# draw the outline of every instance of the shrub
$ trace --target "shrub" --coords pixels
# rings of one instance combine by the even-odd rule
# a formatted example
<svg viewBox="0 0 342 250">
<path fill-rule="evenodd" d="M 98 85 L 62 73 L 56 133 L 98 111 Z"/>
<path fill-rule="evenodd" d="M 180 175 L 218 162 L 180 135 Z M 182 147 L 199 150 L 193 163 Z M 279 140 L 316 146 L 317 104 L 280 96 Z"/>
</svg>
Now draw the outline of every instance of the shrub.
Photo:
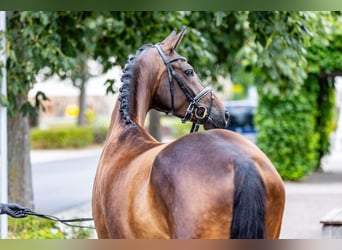
<svg viewBox="0 0 342 250">
<path fill-rule="evenodd" d="M 9 218 L 9 238 L 12 239 L 64 239 L 65 236 L 58 226 L 57 226 L 55 222 L 51 221 L 43 220 L 38 218 L 32 217 L 26 217 L 28 218 L 17 219 Z"/>
<path fill-rule="evenodd" d="M 259 146 L 268 156 L 274 164 L 283 179 L 292 180 L 297 180 L 301 178 L 311 171 L 315 169 L 319 161 L 319 156 L 318 152 L 319 144 L 319 133 L 315 131 L 316 120 L 316 110 L 313 106 L 315 102 L 315 94 L 309 94 L 304 88 L 298 95 L 288 95 L 281 98 L 272 94 L 265 95 L 261 94 L 256 116 L 255 117 L 255 123 L 258 131 L 257 136 L 257 141 Z"/>
<path fill-rule="evenodd" d="M 79 148 L 84 147 L 92 143 L 94 138 L 94 137 L 90 129 L 85 128 L 75 127 L 68 127 L 64 128 L 56 128 L 47 130 L 43 130 L 35 129 L 31 130 L 31 147 L 34 149 L 44 149 L 65 148 Z"/>
<path fill-rule="evenodd" d="M 16 219 L 9 217 L 9 239 L 89 239 L 92 235 L 92 229 L 80 228 L 67 228 L 61 224 L 57 222 L 42 219 L 37 217 L 29 216 L 30 217 L 20 219 Z"/>
</svg>

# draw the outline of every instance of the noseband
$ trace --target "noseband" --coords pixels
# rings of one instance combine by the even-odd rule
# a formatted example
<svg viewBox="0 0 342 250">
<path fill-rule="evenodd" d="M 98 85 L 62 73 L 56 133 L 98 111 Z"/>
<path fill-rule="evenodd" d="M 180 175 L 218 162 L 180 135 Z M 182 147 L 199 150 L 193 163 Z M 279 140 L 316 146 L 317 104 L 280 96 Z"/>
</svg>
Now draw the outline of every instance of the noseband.
<svg viewBox="0 0 342 250">
<path fill-rule="evenodd" d="M 184 57 L 179 57 L 168 59 L 161 48 L 159 44 L 153 45 L 158 51 L 165 65 L 166 65 L 169 84 L 171 99 L 171 111 L 167 114 L 172 115 L 174 110 L 174 93 L 173 78 L 175 79 L 178 85 L 184 94 L 186 98 L 189 103 L 186 113 L 182 119 L 182 123 L 184 123 L 191 120 L 194 112 L 194 114 L 197 122 L 193 122 L 192 127 L 190 133 L 198 131 L 200 124 L 204 124 L 203 123 L 205 119 L 210 118 L 214 97 L 212 89 L 208 87 L 204 88 L 201 92 L 194 97 L 191 95 L 184 82 L 180 78 L 172 67 L 172 63 L 179 60 L 188 60 Z M 210 92 L 210 104 L 208 109 L 205 107 L 200 105 L 199 101 L 208 94 Z"/>
</svg>

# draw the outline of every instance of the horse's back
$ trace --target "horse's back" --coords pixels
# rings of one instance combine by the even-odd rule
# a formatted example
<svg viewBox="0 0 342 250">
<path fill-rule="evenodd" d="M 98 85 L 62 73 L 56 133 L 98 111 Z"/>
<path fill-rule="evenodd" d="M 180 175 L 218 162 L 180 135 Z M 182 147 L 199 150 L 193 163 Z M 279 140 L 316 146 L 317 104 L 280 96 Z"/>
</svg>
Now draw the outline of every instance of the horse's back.
<svg viewBox="0 0 342 250">
<path fill-rule="evenodd" d="M 237 173 L 243 173 L 240 178 L 253 178 L 249 182 L 249 187 L 245 184 L 238 189 L 249 188 L 246 192 L 254 192 L 256 187 L 251 181 L 256 181 L 257 189 L 265 193 L 265 204 L 266 238 L 276 238 L 279 234 L 281 217 L 283 206 L 284 189 L 280 177 L 267 157 L 252 143 L 238 134 L 225 130 L 216 129 L 198 133 L 193 133 L 171 143 L 160 152 L 154 162 L 151 177 L 152 186 L 165 216 L 168 220 L 171 237 L 180 238 L 226 238 L 231 237 L 231 230 L 235 229 L 229 226 L 233 220 L 235 193 Z M 276 205 L 279 209 L 276 213 L 272 207 Z"/>
</svg>

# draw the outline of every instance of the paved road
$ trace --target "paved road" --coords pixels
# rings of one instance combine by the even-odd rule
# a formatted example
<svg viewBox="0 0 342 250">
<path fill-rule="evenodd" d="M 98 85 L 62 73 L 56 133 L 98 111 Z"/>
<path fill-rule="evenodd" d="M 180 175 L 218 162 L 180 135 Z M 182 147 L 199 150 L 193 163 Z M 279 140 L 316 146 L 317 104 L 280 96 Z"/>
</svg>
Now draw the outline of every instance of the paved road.
<svg viewBox="0 0 342 250">
<path fill-rule="evenodd" d="M 32 163 L 33 183 L 35 207 L 35 210 L 47 214 L 55 214 L 90 202 L 92 190 L 93 180 L 98 162 L 100 151 L 96 149 L 97 150 L 67 151 L 51 151 L 49 154 L 49 151 L 42 152 L 38 151 L 31 153 Z"/>
</svg>

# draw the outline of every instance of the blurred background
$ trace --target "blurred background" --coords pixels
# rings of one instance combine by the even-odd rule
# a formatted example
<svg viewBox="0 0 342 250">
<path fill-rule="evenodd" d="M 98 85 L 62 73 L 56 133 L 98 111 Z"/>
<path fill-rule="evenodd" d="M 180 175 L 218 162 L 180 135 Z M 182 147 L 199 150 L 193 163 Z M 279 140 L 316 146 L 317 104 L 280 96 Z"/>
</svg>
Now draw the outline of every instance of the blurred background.
<svg viewBox="0 0 342 250">
<path fill-rule="evenodd" d="M 48 194 L 37 194 L 37 186 L 46 187 L 42 184 L 35 184 L 33 180 L 47 178 L 34 175 L 53 168 L 40 166 L 41 171 L 34 171 L 35 165 L 42 163 L 43 154 L 51 156 L 56 151 L 59 159 L 75 154 L 75 150 L 95 151 L 98 158 L 105 138 L 120 84 L 121 71 L 130 55 L 134 55 L 137 49 L 143 44 L 159 42 L 175 28 L 179 30 L 184 26 L 189 27 L 178 52 L 187 58 L 205 85 L 212 87 L 232 116 L 228 129 L 242 134 L 261 148 L 272 161 L 285 181 L 302 181 L 313 173 L 323 172 L 324 159 L 334 151 L 341 151 L 342 135 L 342 119 L 340 113 L 342 98 L 342 12 L 322 11 L 309 12 L 303 11 L 228 11 L 204 12 L 188 11 L 166 12 L 151 11 L 145 12 L 76 12 L 70 11 L 54 12 L 6 11 L 6 28 L 0 32 L 1 50 L 6 52 L 0 66 L 8 73 L 0 78 L 7 81 L 7 93 L 0 95 L 0 104 L 7 108 L 8 126 L 8 192 L 9 200 L 32 208 L 36 207 L 53 212 L 57 211 L 43 204 Z M 180 120 L 151 110 L 145 124 L 150 133 L 159 141 L 170 141 L 189 133 L 191 124 L 182 124 Z M 97 158 L 92 160 L 92 173 L 86 181 L 90 182 L 97 163 Z"/>
</svg>

